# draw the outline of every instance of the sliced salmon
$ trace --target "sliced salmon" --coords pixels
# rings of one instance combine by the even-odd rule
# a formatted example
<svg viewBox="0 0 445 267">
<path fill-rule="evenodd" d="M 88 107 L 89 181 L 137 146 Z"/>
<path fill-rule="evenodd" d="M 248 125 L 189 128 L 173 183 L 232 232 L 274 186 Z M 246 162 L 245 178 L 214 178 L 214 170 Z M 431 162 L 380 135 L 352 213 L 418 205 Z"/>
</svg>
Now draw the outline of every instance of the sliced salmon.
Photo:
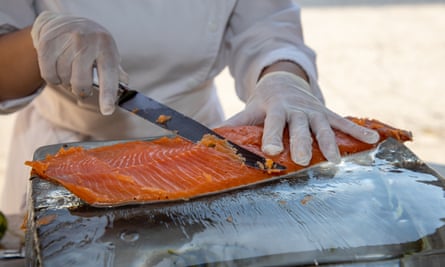
<svg viewBox="0 0 445 267">
<path fill-rule="evenodd" d="M 61 148 L 59 152 L 40 161 L 27 161 L 26 164 L 32 167 L 34 173 L 43 178 L 62 185 L 85 202 L 95 206 L 110 206 L 168 200 L 187 199 L 215 192 L 224 191 L 265 180 L 275 176 L 299 170 L 304 168 L 292 162 L 290 156 L 288 135 L 286 130 L 283 137 L 285 149 L 282 153 L 269 159 L 288 167 L 285 172 L 277 173 L 269 172 L 247 167 L 242 160 L 226 142 L 207 135 L 198 145 L 178 137 L 164 137 L 151 141 L 131 141 L 87 150 L 81 147 Z M 261 139 L 263 127 L 259 126 L 219 127 L 216 132 L 250 150 L 266 157 L 261 151 Z M 380 134 L 382 140 L 392 137 L 402 142 L 412 139 L 410 132 L 394 128 L 375 120 L 349 118 L 359 124 L 377 130 Z M 376 146 L 363 143 L 339 131 L 335 131 L 338 145 L 342 155 L 368 150 Z M 313 147 L 313 157 L 310 166 L 325 160 L 315 141 Z"/>
</svg>

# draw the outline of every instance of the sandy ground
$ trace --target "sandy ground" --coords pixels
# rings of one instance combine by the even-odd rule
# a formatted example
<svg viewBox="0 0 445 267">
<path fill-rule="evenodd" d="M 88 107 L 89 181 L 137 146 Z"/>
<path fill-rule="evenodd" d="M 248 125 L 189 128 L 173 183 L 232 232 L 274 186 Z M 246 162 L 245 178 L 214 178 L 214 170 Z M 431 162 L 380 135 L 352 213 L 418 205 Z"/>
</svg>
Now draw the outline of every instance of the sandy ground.
<svg viewBox="0 0 445 267">
<path fill-rule="evenodd" d="M 445 3 L 381 5 L 379 0 L 372 5 L 363 4 L 339 6 L 318 4 L 326 1 L 314 1 L 312 5 L 303 5 L 302 17 L 306 41 L 318 54 L 320 82 L 325 94 L 327 105 L 339 114 L 375 118 L 400 128 L 411 130 L 415 141 L 406 145 L 423 160 L 436 164 L 445 164 L 445 96 L 443 82 L 445 71 L 445 10 Z M 242 109 L 243 105 L 234 94 L 233 81 L 226 70 L 216 79 L 226 115 L 230 116 Z M 13 116 L 0 116 L 0 188 L 3 183 L 5 166 L 13 119 Z M 410 2 L 429 2 L 427 1 L 406 1 Z"/>
</svg>

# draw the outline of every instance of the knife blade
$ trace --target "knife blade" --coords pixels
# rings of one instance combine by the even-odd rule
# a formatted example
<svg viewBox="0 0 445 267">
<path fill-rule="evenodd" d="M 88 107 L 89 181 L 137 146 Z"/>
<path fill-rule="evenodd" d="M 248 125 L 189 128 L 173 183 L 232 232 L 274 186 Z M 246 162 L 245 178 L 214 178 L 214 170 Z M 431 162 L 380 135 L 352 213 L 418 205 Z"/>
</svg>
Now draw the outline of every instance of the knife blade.
<svg viewBox="0 0 445 267">
<path fill-rule="evenodd" d="M 119 82 L 119 97 L 117 103 L 120 107 L 140 117 L 165 129 L 172 131 L 176 134 L 195 143 L 199 142 L 205 134 L 210 134 L 228 142 L 237 152 L 237 154 L 244 158 L 246 165 L 252 167 L 264 170 L 267 165 L 265 158 L 248 150 L 225 138 L 202 124 L 187 116 L 135 90 L 130 89 L 125 85 Z M 286 169 L 286 167 L 274 162 L 269 169 L 281 171 Z M 162 116 L 168 116 L 167 120 L 161 121 L 158 119 Z M 99 87 L 95 81 L 92 86 L 99 88 Z"/>
</svg>

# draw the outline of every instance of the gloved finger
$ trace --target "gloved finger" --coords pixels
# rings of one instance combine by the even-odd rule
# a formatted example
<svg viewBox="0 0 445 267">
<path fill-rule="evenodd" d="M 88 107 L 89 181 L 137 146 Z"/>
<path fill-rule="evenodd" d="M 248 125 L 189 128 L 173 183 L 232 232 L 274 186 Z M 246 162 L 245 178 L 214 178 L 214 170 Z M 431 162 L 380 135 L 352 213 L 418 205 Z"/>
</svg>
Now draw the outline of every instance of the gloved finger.
<svg viewBox="0 0 445 267">
<path fill-rule="evenodd" d="M 312 157 L 312 143 L 313 141 L 309 126 L 308 118 L 304 112 L 298 112 L 300 111 L 292 113 L 288 124 L 289 132 L 291 157 L 294 162 L 300 165 L 305 166 L 309 164 Z"/>
<path fill-rule="evenodd" d="M 72 61 L 72 68 L 71 79 L 70 81 L 73 94 L 74 94 L 82 98 L 92 95 L 92 87 L 93 79 L 92 70 L 94 63 L 94 58 L 90 57 L 88 52 L 84 51 L 79 51 L 76 56 Z"/>
<path fill-rule="evenodd" d="M 42 78 L 49 84 L 57 85 L 61 83 L 57 71 L 57 64 L 58 56 L 64 51 L 65 51 L 69 43 L 65 40 L 55 41 L 55 37 L 61 35 L 65 31 L 64 27 L 59 26 L 64 23 L 61 20 L 60 15 L 54 12 L 44 11 L 36 18 L 31 31 L 31 35 L 34 47 L 36 48 L 38 56 L 39 67 Z"/>
<path fill-rule="evenodd" d="M 38 15 L 33 24 L 31 31 L 31 37 L 33 42 L 33 46 L 38 50 L 39 48 L 42 29 L 43 28 L 45 27 L 47 23 L 51 21 L 58 16 L 60 16 L 56 13 L 51 11 L 43 11 Z"/>
<path fill-rule="evenodd" d="M 286 123 L 285 111 L 281 109 L 270 109 L 267 113 L 264 122 L 264 126 L 262 140 L 262 151 L 269 155 L 277 155 L 283 151 L 283 140 L 282 142 L 283 133 Z"/>
<path fill-rule="evenodd" d="M 38 53 L 38 59 L 40 74 L 43 79 L 49 84 L 55 85 L 59 85 L 61 82 L 57 73 L 57 57 L 58 56 L 53 53 L 54 50 L 51 45 L 50 45 L 46 43 L 40 45 L 40 53 Z"/>
<path fill-rule="evenodd" d="M 313 113 L 309 115 L 309 121 L 312 131 L 316 137 L 319 147 L 322 153 L 328 161 L 335 163 L 340 163 L 341 159 L 337 143 L 336 142 L 335 135 L 332 129 L 326 116 L 322 113 L 316 112 L 318 113 Z"/>
<path fill-rule="evenodd" d="M 357 139 L 366 143 L 373 144 L 379 141 L 380 137 L 379 133 L 376 131 L 359 125 L 330 111 L 329 119 L 332 126 L 337 129 L 343 132 L 348 134 Z"/>
<path fill-rule="evenodd" d="M 110 115 L 114 112 L 117 99 L 118 92 L 119 76 L 119 64 L 117 60 L 110 55 L 104 55 L 99 57 L 96 63 L 99 79 L 99 102 L 100 110 L 103 115 Z"/>
<path fill-rule="evenodd" d="M 72 48 L 73 47 L 66 47 L 63 52 L 57 59 L 56 65 L 56 69 L 55 71 L 61 84 L 69 88 L 71 85 L 72 67 L 72 63 L 74 59 L 74 52 Z"/>
</svg>

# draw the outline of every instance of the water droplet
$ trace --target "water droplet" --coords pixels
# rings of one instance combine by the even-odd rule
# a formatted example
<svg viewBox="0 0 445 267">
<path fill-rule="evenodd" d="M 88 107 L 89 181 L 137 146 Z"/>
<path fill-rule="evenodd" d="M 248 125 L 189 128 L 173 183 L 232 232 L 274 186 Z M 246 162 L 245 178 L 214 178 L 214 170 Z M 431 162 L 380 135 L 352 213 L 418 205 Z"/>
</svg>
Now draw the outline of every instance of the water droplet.
<svg viewBox="0 0 445 267">
<path fill-rule="evenodd" d="M 139 234 L 138 232 L 134 231 L 124 230 L 120 235 L 120 239 L 127 242 L 134 242 L 138 240 L 140 235 Z"/>
<path fill-rule="evenodd" d="M 107 242 L 109 243 L 105 243 L 106 248 L 109 250 L 114 250 L 115 246 L 116 245 L 112 242 Z"/>
</svg>

